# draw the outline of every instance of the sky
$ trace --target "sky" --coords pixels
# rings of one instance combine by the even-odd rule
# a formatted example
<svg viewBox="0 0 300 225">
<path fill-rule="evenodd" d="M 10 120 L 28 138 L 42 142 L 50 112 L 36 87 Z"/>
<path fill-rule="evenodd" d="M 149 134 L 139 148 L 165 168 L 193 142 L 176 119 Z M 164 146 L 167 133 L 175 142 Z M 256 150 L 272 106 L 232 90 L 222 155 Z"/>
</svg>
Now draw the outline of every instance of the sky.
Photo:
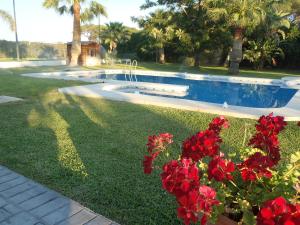
<svg viewBox="0 0 300 225">
<path fill-rule="evenodd" d="M 16 5 L 17 23 L 19 40 L 23 41 L 42 42 L 48 43 L 65 42 L 71 41 L 72 37 L 72 17 L 69 15 L 60 15 L 52 9 L 46 9 L 42 7 L 43 0 L 15 0 Z M 105 6 L 108 13 L 108 18 L 101 16 L 101 25 L 111 21 L 114 22 L 123 22 L 123 24 L 132 27 L 137 27 L 137 25 L 131 21 L 131 16 L 142 16 L 147 14 L 147 12 L 143 11 L 139 8 L 146 0 L 98 0 L 98 2 Z M 15 34 L 9 30 L 9 26 L 1 21 L 0 22 L 0 40 L 15 40 Z M 0 9 L 8 12 L 13 16 L 13 0 L 0 0 Z M 98 25 L 98 19 L 93 22 Z"/>
</svg>

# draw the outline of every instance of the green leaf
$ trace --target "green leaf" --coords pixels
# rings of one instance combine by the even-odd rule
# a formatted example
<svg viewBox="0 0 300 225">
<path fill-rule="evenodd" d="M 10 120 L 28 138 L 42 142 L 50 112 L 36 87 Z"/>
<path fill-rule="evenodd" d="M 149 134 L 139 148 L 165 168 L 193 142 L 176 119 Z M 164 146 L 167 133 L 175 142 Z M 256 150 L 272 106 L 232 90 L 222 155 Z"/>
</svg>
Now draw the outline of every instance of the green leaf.
<svg viewBox="0 0 300 225">
<path fill-rule="evenodd" d="M 243 219 L 242 217 L 243 224 L 247 225 L 251 225 L 256 224 L 256 219 L 252 211 L 253 210 L 246 210 L 244 211 L 243 212 Z"/>
</svg>

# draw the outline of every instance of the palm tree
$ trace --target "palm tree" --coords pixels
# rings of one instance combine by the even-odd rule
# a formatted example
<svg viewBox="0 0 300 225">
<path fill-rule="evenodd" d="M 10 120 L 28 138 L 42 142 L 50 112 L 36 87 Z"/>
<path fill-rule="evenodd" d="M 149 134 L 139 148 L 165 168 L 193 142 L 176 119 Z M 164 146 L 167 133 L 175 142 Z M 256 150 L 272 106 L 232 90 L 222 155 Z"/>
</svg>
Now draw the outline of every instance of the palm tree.
<svg viewBox="0 0 300 225">
<path fill-rule="evenodd" d="M 89 21 L 93 19 L 99 15 L 107 16 L 104 6 L 99 3 L 95 1 L 90 1 L 87 8 L 82 11 L 82 9 L 87 0 L 44 0 L 43 4 L 45 8 L 53 8 L 62 15 L 63 14 L 68 13 L 73 15 L 73 36 L 71 52 L 71 59 L 69 63 L 70 66 L 74 66 L 78 64 L 78 59 L 81 53 L 81 22 Z"/>
<path fill-rule="evenodd" d="M 154 41 L 154 45 L 158 49 L 159 63 L 164 64 L 165 62 L 165 53 L 164 48 L 166 44 L 169 41 L 175 36 L 175 28 L 173 24 L 172 26 L 172 20 L 173 18 L 171 13 L 167 11 L 164 11 L 159 9 L 152 13 L 148 16 L 144 18 L 133 18 L 134 21 L 138 23 L 140 27 L 144 28 L 147 33 L 152 37 Z"/>
<path fill-rule="evenodd" d="M 109 52 L 112 53 L 115 51 L 119 43 L 121 43 L 129 39 L 129 32 L 127 28 L 122 24 L 124 23 L 116 22 L 111 22 L 106 24 L 106 27 L 103 32 L 101 36 L 104 40 L 105 43 L 109 45 Z"/>
<path fill-rule="evenodd" d="M 251 40 L 248 42 L 248 48 L 244 54 L 244 58 L 252 62 L 257 69 L 261 69 L 264 67 L 265 61 L 271 65 L 277 65 L 277 58 L 284 58 L 284 53 L 280 46 L 280 42 L 284 39 L 286 35 L 286 31 L 290 29 L 291 22 L 288 16 L 292 13 L 291 5 L 285 4 L 286 2 L 281 2 L 277 1 L 275 5 L 272 1 L 266 1 L 264 7 L 266 12 L 266 16 L 263 23 L 259 24 L 250 37 L 247 38 Z"/>
<path fill-rule="evenodd" d="M 0 18 L 5 21 L 9 25 L 11 30 L 14 31 L 15 29 L 15 25 L 13 17 L 7 12 L 3 10 L 0 10 Z"/>
<path fill-rule="evenodd" d="M 221 0 L 216 2 L 210 10 L 210 14 L 214 16 L 219 15 L 223 15 L 229 27 L 233 29 L 233 41 L 232 50 L 230 54 L 230 61 L 229 74 L 239 74 L 239 63 L 241 62 L 243 54 L 242 55 L 243 39 L 246 32 L 251 31 L 260 24 L 264 20 L 266 13 L 265 14 L 264 3 L 266 1 L 260 0 L 237 0 L 223 1 Z"/>
</svg>

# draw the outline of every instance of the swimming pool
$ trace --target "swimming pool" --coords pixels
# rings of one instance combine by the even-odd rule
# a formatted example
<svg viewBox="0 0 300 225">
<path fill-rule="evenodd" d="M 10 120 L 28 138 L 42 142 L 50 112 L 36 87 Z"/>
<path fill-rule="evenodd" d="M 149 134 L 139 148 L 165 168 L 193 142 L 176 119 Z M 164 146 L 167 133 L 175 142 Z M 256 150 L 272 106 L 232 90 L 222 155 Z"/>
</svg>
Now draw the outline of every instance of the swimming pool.
<svg viewBox="0 0 300 225">
<path fill-rule="evenodd" d="M 186 95 L 182 96 L 170 96 L 173 98 L 177 98 L 220 104 L 226 104 L 234 106 L 261 108 L 280 108 L 286 106 L 296 93 L 298 90 L 290 88 L 283 88 L 279 86 L 271 85 L 254 84 L 244 83 L 236 83 L 212 80 L 199 80 L 185 79 L 178 77 L 157 76 L 143 75 L 136 75 L 137 82 L 143 82 L 178 85 L 184 85 L 189 87 Z M 124 81 L 128 80 L 128 74 L 125 79 L 125 74 L 102 74 L 96 76 L 97 79 L 108 80 L 115 80 Z M 153 95 L 167 97 L 171 97 L 168 95 L 143 92 L 139 92 L 142 94 L 147 95 Z"/>
<path fill-rule="evenodd" d="M 130 71 L 121 69 L 106 69 L 104 70 L 74 71 L 63 71 L 23 74 L 21 75 L 27 77 L 66 80 L 74 80 L 88 83 L 77 86 L 65 87 L 57 90 L 64 95 L 71 95 L 92 98 L 106 99 L 116 101 L 123 101 L 143 105 L 152 105 L 177 109 L 194 111 L 245 118 L 257 119 L 262 115 L 266 115 L 271 113 L 285 117 L 286 121 L 300 121 L 300 78 L 287 76 L 280 79 L 274 79 L 232 76 L 222 76 L 212 75 L 140 70 L 136 72 L 136 77 L 138 82 L 128 82 L 128 75 L 126 82 L 125 75 Z"/>
</svg>

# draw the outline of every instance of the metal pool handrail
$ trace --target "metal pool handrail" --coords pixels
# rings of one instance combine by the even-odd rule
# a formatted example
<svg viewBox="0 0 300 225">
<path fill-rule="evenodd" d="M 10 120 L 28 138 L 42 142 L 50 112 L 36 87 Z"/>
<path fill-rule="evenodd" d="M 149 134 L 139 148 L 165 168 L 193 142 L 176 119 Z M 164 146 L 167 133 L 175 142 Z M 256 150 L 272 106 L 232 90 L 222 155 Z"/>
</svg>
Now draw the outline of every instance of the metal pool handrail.
<svg viewBox="0 0 300 225">
<path fill-rule="evenodd" d="M 133 60 L 131 64 L 131 79 L 133 75 L 133 78 L 134 76 L 136 83 L 137 81 L 137 77 L 135 72 L 136 72 L 137 67 L 138 63 L 137 60 Z M 133 72 L 132 70 L 133 68 Z"/>
<path fill-rule="evenodd" d="M 125 81 L 127 81 L 127 76 L 128 75 L 129 82 L 130 80 L 131 82 L 131 74 L 130 76 L 131 72 L 131 60 L 130 59 L 125 61 L 125 66 L 124 71 Z M 128 68 L 129 66 L 129 72 L 128 69 Z M 127 74 L 127 70 L 128 72 L 129 73 Z"/>
</svg>

